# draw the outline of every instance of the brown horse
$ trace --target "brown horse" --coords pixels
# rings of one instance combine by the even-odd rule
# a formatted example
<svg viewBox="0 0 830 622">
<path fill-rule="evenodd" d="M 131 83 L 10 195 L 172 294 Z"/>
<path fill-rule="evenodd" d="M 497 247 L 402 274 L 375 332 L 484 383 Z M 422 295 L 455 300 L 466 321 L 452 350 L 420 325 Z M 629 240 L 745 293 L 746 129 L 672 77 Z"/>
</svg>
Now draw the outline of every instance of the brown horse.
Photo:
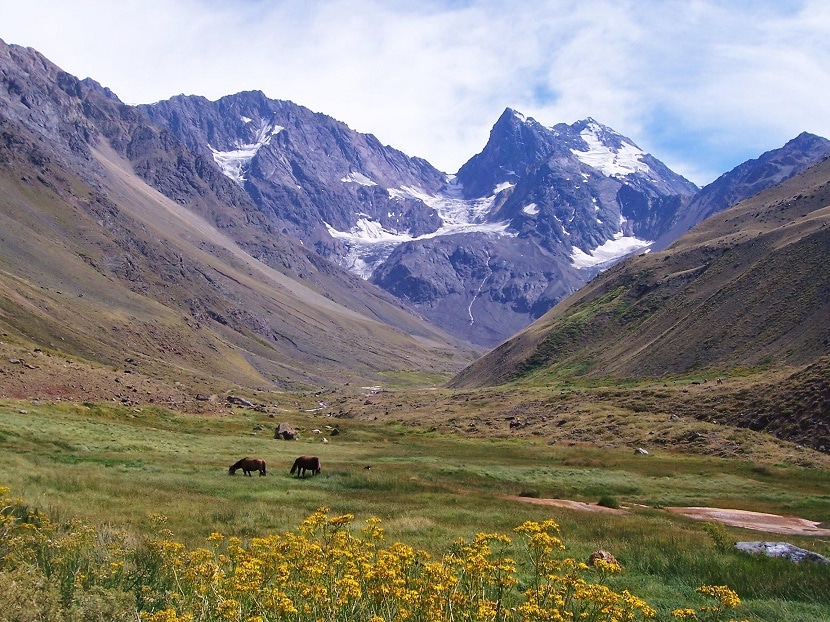
<svg viewBox="0 0 830 622">
<path fill-rule="evenodd" d="M 312 475 L 319 474 L 321 471 L 321 464 L 319 458 L 315 456 L 300 456 L 295 460 L 290 472 L 292 474 L 296 471 L 297 473 L 297 477 L 304 476 L 306 471 L 311 471 Z"/>
<path fill-rule="evenodd" d="M 260 458 L 253 458 L 245 457 L 229 467 L 229 475 L 234 475 L 236 470 L 242 469 L 244 476 L 251 476 L 252 471 L 259 471 L 260 476 L 266 476 L 266 465 L 264 460 Z"/>
</svg>

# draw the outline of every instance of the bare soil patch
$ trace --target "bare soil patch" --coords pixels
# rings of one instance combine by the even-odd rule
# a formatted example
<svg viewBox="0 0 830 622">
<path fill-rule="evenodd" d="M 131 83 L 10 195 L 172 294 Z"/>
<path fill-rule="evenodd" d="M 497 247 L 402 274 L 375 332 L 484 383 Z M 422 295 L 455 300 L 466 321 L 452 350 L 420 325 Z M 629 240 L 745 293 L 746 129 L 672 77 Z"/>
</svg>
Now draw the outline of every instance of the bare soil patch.
<svg viewBox="0 0 830 622">
<path fill-rule="evenodd" d="M 626 514 L 626 510 L 612 508 L 583 502 L 562 499 L 542 498 L 515 496 L 508 496 L 506 499 L 542 505 L 560 507 L 582 511 L 598 513 L 617 514 Z"/>
<path fill-rule="evenodd" d="M 819 527 L 820 523 L 793 516 L 786 516 L 742 510 L 702 507 L 667 507 L 666 511 L 697 520 L 714 521 L 730 526 L 779 534 L 806 536 L 830 536 L 830 529 Z"/>
<path fill-rule="evenodd" d="M 666 507 L 667 512 L 696 520 L 719 522 L 729 526 L 787 535 L 810 536 L 830 536 L 830 529 L 824 528 L 821 523 L 793 516 L 787 516 L 743 510 L 706 507 Z M 588 503 L 563 499 L 510 496 L 506 499 L 541 505 L 559 507 L 581 511 L 612 514 L 626 514 L 627 510 L 610 508 Z"/>
</svg>

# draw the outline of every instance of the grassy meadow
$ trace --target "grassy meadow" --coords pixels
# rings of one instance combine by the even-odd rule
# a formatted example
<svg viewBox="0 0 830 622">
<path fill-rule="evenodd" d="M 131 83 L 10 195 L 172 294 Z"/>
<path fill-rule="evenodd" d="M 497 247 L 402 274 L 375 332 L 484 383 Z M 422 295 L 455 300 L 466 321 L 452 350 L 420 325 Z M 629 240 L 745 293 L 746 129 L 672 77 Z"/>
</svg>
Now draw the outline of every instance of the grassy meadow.
<svg viewBox="0 0 830 622">
<path fill-rule="evenodd" d="M 457 538 L 471 539 L 478 532 L 509 534 L 524 521 L 556 520 L 568 555 L 584 561 L 593 550 L 607 549 L 621 562 L 623 572 L 608 579 L 614 589 L 629 589 L 658 610 L 658 619 L 669 619 L 672 608 L 700 605 L 694 589 L 702 584 L 728 585 L 742 598 L 739 620 L 830 620 L 830 567 L 739 555 L 729 545 L 738 540 L 787 541 L 830 557 L 830 538 L 788 536 L 717 526 L 672 515 L 662 509 L 671 506 L 715 506 L 795 515 L 815 521 L 830 520 L 830 471 L 671 453 L 636 455 L 628 450 L 549 445 L 536 439 L 476 439 L 398 423 L 343 421 L 300 409 L 272 415 L 242 408 L 222 415 L 186 415 L 151 407 L 11 401 L 0 401 L 0 485 L 58 522 L 81 518 L 101 530 L 124 530 L 140 538 L 154 534 L 153 515 L 164 515 L 175 539 L 189 547 L 200 547 L 213 532 L 245 539 L 292 530 L 322 506 L 337 514 L 355 514 L 355 530 L 371 517 L 380 518 L 387 542 L 399 541 L 434 554 L 446 551 Z M 515 496 L 561 498 L 618 506 L 624 514 L 589 513 L 507 499 Z M 245 455 L 265 458 L 268 476 L 228 476 L 228 466 Z M 299 479 L 288 474 L 294 458 L 305 453 L 321 457 L 322 474 Z M 274 440 L 274 427 L 284 420 L 301 431 L 297 441 Z M 326 426 L 340 427 L 335 437 Z"/>
</svg>

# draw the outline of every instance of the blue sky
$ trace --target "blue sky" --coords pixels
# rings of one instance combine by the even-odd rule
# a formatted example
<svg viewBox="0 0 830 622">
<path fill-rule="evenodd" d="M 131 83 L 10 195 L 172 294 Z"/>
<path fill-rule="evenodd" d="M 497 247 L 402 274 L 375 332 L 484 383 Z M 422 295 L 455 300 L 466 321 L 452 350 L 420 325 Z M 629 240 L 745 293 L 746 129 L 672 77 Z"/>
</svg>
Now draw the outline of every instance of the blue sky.
<svg viewBox="0 0 830 622">
<path fill-rule="evenodd" d="M 149 103 L 181 93 L 202 95 L 211 99 L 245 90 L 261 90 L 274 99 L 286 99 L 332 116 L 411 155 L 423 157 L 450 174 L 485 146 L 492 125 L 507 106 L 548 125 L 592 117 L 628 137 L 676 171 L 702 186 L 741 162 L 778 147 L 804 130 L 830 138 L 830 3 L 825 0 L 782 1 L 700 0 L 560 0 L 514 2 L 510 0 L 308 0 L 304 1 L 132 0 L 0 0 L 0 36 L 5 42 L 34 47 L 70 74 L 97 79 L 128 103 Z"/>
</svg>

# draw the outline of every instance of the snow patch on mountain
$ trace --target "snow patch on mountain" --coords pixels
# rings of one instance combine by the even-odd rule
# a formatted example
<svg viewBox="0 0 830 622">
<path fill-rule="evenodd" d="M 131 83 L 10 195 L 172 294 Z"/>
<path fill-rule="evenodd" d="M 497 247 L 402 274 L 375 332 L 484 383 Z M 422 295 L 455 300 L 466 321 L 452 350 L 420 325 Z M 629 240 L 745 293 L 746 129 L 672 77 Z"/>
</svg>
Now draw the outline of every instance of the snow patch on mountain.
<svg viewBox="0 0 830 622">
<path fill-rule="evenodd" d="M 619 148 L 606 145 L 600 138 L 601 128 L 592 122 L 580 132 L 580 136 L 588 147 L 587 152 L 572 148 L 571 152 L 583 163 L 601 172 L 608 177 L 621 177 L 640 172 L 649 172 L 650 168 L 641 158 L 647 154 L 631 143 L 623 140 Z"/>
<path fill-rule="evenodd" d="M 419 199 L 437 212 L 442 221 L 442 226 L 434 232 L 418 236 L 414 236 L 385 228 L 379 223 L 362 214 L 350 231 L 340 231 L 324 223 L 331 237 L 343 241 L 348 250 L 341 264 L 349 270 L 365 279 L 370 278 L 374 270 L 387 259 L 396 247 L 402 243 L 461 233 L 482 233 L 494 236 L 512 236 L 517 234 L 508 231 L 509 222 L 487 222 L 486 217 L 494 205 L 495 195 L 481 199 L 466 200 L 461 198 L 461 189 L 450 182 L 443 194 L 430 194 L 417 187 L 406 187 L 386 190 L 392 198 Z"/>
<path fill-rule="evenodd" d="M 240 185 L 245 181 L 245 173 L 250 162 L 259 150 L 264 146 L 270 143 L 271 138 L 284 129 L 282 126 L 269 124 L 261 121 L 254 143 L 237 144 L 236 148 L 228 151 L 220 151 L 207 144 L 212 153 L 215 161 L 225 175 Z M 245 117 L 240 118 L 246 125 L 253 121 Z"/>
<path fill-rule="evenodd" d="M 522 212 L 528 215 L 539 215 L 539 209 L 537 203 L 530 203 L 530 204 L 522 208 Z"/>
<path fill-rule="evenodd" d="M 349 174 L 341 179 L 341 182 L 346 183 L 356 183 L 360 185 L 369 187 L 373 186 L 377 186 L 378 184 L 368 177 L 358 172 L 350 172 Z"/>
<path fill-rule="evenodd" d="M 650 245 L 653 241 L 645 241 L 632 236 L 626 236 L 622 231 L 615 234 L 613 239 L 607 241 L 602 245 L 587 253 L 574 246 L 571 255 L 571 262 L 575 267 L 580 269 L 608 265 L 626 256 Z"/>
</svg>

